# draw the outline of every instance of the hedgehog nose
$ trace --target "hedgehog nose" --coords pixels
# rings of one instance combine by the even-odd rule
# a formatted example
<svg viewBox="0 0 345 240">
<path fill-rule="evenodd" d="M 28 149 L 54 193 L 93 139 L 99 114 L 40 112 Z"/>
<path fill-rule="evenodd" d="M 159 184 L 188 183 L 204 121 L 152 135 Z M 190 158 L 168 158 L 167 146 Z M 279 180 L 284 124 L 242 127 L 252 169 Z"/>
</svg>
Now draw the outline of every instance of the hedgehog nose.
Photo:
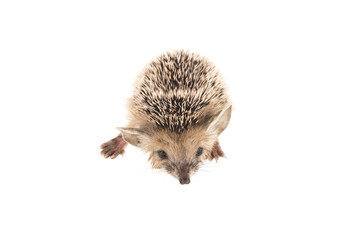
<svg viewBox="0 0 345 240">
<path fill-rule="evenodd" d="M 189 184 L 190 182 L 190 178 L 188 177 L 183 177 L 179 179 L 180 183 L 183 184 Z"/>
</svg>

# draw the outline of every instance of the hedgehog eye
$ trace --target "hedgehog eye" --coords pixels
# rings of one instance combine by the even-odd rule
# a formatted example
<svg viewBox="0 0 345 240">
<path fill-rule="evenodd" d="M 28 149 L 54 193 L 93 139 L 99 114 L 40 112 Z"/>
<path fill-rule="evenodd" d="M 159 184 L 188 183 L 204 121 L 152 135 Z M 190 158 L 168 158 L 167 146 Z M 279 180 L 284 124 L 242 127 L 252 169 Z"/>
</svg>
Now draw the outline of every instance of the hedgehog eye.
<svg viewBox="0 0 345 240">
<path fill-rule="evenodd" d="M 161 150 L 160 151 L 159 149 L 158 154 L 161 159 L 167 159 L 167 153 L 165 151 Z"/>
<path fill-rule="evenodd" d="M 196 154 L 197 157 L 201 156 L 201 155 L 203 152 L 203 148 L 201 147 L 199 147 Z"/>
</svg>

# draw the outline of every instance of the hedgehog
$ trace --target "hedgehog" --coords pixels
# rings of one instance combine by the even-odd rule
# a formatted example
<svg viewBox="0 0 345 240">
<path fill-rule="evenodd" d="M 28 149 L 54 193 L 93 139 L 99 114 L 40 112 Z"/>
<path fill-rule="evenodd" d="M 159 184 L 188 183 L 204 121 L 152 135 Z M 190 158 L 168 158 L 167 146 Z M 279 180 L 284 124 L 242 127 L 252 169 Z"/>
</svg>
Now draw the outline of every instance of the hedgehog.
<svg viewBox="0 0 345 240">
<path fill-rule="evenodd" d="M 168 52 L 161 55 L 147 64 L 138 76 L 135 82 L 133 95 L 127 101 L 128 117 L 128 126 L 118 128 L 120 134 L 113 139 L 101 145 L 101 154 L 106 158 L 116 158 L 119 154 L 124 155 L 128 143 L 139 148 L 149 155 L 149 159 L 154 169 L 161 169 L 179 180 L 180 184 L 189 184 L 191 176 L 207 161 L 218 160 L 219 157 L 226 157 L 219 143 L 218 137 L 227 127 L 231 117 L 232 105 L 227 93 L 227 89 L 220 73 L 208 59 L 197 54 L 182 50 L 180 51 Z"/>
</svg>

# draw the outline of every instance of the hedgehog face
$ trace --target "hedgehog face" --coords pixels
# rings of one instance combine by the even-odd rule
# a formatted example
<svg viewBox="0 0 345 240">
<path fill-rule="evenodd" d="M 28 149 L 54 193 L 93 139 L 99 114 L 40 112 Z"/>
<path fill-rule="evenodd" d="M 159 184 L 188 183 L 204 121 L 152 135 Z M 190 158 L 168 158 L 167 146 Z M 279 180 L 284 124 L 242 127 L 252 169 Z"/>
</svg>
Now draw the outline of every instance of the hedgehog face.
<svg viewBox="0 0 345 240">
<path fill-rule="evenodd" d="M 219 134 L 227 127 L 231 114 L 231 106 L 220 113 L 206 118 L 200 125 L 193 127 L 179 133 L 166 129 L 159 129 L 153 126 L 146 125 L 146 128 L 119 128 L 125 141 L 140 148 L 145 152 L 150 153 L 150 159 L 153 168 L 164 170 L 179 180 L 181 184 L 190 184 L 190 177 L 199 169 L 203 162 L 203 160 L 217 158 L 224 155 L 219 146 L 218 139 Z"/>
<path fill-rule="evenodd" d="M 126 141 L 140 148 L 144 151 L 150 153 L 150 158 L 153 168 L 164 170 L 179 180 L 181 184 L 186 184 L 190 183 L 190 176 L 196 172 L 202 164 L 210 155 L 214 145 L 217 140 L 217 135 L 209 132 L 205 129 L 201 127 L 193 128 L 182 133 L 177 133 L 166 130 L 154 130 L 150 132 L 146 132 L 141 130 L 128 128 L 124 129 L 120 129 Z"/>
<path fill-rule="evenodd" d="M 167 131 L 157 132 L 153 138 L 150 147 L 152 167 L 161 169 L 178 179 L 181 184 L 189 184 L 191 176 L 196 173 L 207 157 L 209 152 L 211 151 L 216 138 L 209 135 L 204 131 L 200 129 L 195 129 L 179 134 L 175 134 Z"/>
<path fill-rule="evenodd" d="M 199 147 L 198 150 L 194 151 L 194 156 L 189 156 L 181 154 L 177 154 L 172 151 L 170 155 L 163 150 L 159 150 L 157 153 L 158 157 L 155 157 L 155 161 L 159 162 L 160 168 L 173 176 L 178 179 L 181 184 L 190 184 L 190 176 L 197 172 L 203 162 L 202 161 L 203 147 Z"/>
</svg>

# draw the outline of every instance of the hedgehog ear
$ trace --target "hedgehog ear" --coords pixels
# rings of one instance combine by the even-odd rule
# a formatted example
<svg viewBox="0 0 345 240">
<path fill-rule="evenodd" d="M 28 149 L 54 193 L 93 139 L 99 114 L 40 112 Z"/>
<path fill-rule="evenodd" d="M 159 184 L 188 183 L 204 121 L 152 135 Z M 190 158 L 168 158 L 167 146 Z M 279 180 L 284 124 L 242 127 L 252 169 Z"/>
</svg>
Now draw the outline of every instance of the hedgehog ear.
<svg viewBox="0 0 345 240">
<path fill-rule="evenodd" d="M 217 115 L 211 120 L 209 125 L 208 126 L 207 130 L 213 132 L 214 132 L 218 135 L 222 133 L 225 130 L 229 123 L 231 117 L 232 109 L 232 105 L 230 105 L 225 108 Z"/>
<path fill-rule="evenodd" d="M 150 135 L 146 132 L 140 129 L 136 128 L 117 128 L 120 130 L 125 141 L 137 147 L 142 147 L 147 140 L 150 139 Z"/>
</svg>

